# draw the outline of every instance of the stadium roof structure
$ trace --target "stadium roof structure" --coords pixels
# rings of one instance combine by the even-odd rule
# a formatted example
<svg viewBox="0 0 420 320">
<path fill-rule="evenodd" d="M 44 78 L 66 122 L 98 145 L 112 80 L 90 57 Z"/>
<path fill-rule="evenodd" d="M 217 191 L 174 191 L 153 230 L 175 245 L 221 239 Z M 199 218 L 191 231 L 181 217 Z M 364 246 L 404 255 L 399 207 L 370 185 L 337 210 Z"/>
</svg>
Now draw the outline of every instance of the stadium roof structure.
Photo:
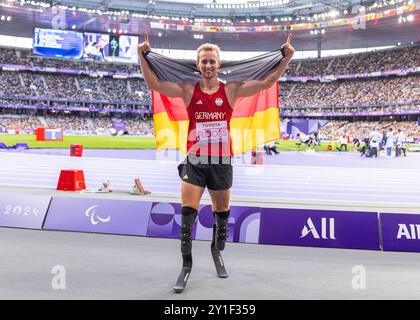
<svg viewBox="0 0 420 320">
<path fill-rule="evenodd" d="M 379 1 L 371 0 L 264 0 L 200 0 L 196 1 L 190 0 L 168 0 L 164 1 L 158 0 L 54 0 L 42 0 L 38 1 L 24 0 L 2 0 L 2 2 L 31 4 L 34 3 L 44 3 L 53 6 L 79 7 L 100 10 L 104 12 L 110 10 L 135 12 L 150 15 L 175 17 L 192 19 L 201 18 L 221 18 L 237 20 L 249 17 L 294 17 L 319 14 L 329 14 L 333 11 L 337 10 L 337 15 L 345 11 L 352 12 L 353 8 L 362 6 L 369 8 L 383 2 L 386 3 L 391 0 L 383 0 Z M 392 0 L 395 3 L 402 0 Z"/>
<path fill-rule="evenodd" d="M 294 34 L 294 45 L 297 50 L 342 49 L 389 46 L 419 41 L 420 4 L 413 0 L 345 0 L 285 0 L 251 1 L 230 0 L 200 1 L 181 0 L 173 1 L 145 0 L 63 0 L 57 1 L 0 0 L 1 15 L 12 16 L 11 22 L 5 23 L 0 22 L 0 34 L 31 37 L 35 27 L 67 29 L 71 30 L 134 35 L 149 33 L 152 45 L 159 48 L 178 49 L 194 49 L 203 42 L 211 42 L 220 45 L 223 50 L 236 51 L 266 51 L 279 48 L 289 32 Z"/>
</svg>

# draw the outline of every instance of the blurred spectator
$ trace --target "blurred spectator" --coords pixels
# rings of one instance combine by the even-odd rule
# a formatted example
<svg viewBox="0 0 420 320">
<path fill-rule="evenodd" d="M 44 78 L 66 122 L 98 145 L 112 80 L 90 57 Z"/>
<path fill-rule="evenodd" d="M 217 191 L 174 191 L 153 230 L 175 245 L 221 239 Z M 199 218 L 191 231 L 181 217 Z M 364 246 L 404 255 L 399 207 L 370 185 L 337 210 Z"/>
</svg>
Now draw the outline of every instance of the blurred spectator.
<svg viewBox="0 0 420 320">
<path fill-rule="evenodd" d="M 418 138 L 420 138 L 420 126 L 414 121 L 358 121 L 354 122 L 344 121 L 330 121 L 320 129 L 318 133 L 326 140 L 335 140 L 344 133 L 349 136 L 360 141 L 363 141 L 370 136 L 371 131 L 375 128 L 380 132 L 390 129 L 394 132 L 398 132 L 400 130 L 406 133 L 404 140 L 407 141 L 413 142 Z M 381 137 L 377 138 L 381 140 Z"/>
<path fill-rule="evenodd" d="M 288 69 L 285 75 L 292 76 L 318 76 L 336 74 L 343 74 L 366 73 L 380 71 L 411 68 L 420 66 L 420 62 L 418 58 L 420 55 L 420 45 L 416 44 L 403 47 L 399 46 L 395 48 L 355 54 L 317 59 L 293 60 L 290 64 Z M 2 63 L 46 67 L 100 71 L 108 71 L 132 73 L 139 73 L 139 69 L 138 64 L 132 63 L 119 63 L 91 60 L 74 60 L 34 56 L 31 49 L 20 49 L 4 47 L 0 47 L 0 60 Z M 101 48 L 102 44 L 100 43 L 90 44 L 88 51 L 95 51 L 95 54 L 102 55 Z"/>
<path fill-rule="evenodd" d="M 61 112 L 57 114 L 49 114 L 45 116 L 27 115 L 12 115 L 2 114 L 0 117 L 0 129 L 6 130 L 9 129 L 17 130 L 22 129 L 30 129 L 34 130 L 39 127 L 60 128 L 67 134 L 102 135 L 111 135 L 116 133 L 110 117 L 99 117 L 93 118 L 86 116 L 73 115 L 69 113 Z M 152 136 L 154 133 L 153 121 L 149 119 L 135 118 L 122 119 L 127 128 L 130 135 L 143 135 Z"/>
<path fill-rule="evenodd" d="M 406 77 L 396 78 L 386 78 L 367 80 L 361 80 L 337 81 L 330 83 L 321 83 L 315 82 L 290 84 L 288 83 L 280 85 L 280 96 L 285 98 L 279 102 L 289 108 L 310 108 L 334 106 L 335 107 L 346 107 L 359 104 L 366 104 L 370 105 L 397 102 L 420 102 L 420 75 Z"/>
</svg>

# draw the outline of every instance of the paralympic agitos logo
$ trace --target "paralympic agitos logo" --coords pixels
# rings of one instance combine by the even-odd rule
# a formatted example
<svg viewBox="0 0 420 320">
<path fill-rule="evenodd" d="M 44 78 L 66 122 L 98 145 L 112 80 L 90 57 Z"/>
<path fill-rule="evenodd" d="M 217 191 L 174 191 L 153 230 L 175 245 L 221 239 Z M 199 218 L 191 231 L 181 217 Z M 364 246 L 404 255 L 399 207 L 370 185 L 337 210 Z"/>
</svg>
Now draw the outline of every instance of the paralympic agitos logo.
<svg viewBox="0 0 420 320">
<path fill-rule="evenodd" d="M 95 210 L 100 206 L 97 205 L 96 205 L 89 207 L 85 212 L 85 216 L 90 217 L 90 221 L 92 225 L 96 225 L 101 222 L 101 223 L 105 223 L 109 222 L 111 218 L 109 214 L 107 217 L 100 216 Z"/>
</svg>

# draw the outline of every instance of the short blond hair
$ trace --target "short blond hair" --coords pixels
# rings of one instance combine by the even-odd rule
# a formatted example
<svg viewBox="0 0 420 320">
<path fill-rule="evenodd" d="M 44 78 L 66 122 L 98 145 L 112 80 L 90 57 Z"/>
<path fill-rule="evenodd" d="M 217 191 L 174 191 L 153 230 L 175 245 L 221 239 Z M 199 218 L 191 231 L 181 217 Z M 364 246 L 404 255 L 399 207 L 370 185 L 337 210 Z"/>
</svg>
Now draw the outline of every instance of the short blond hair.
<svg viewBox="0 0 420 320">
<path fill-rule="evenodd" d="M 197 63 L 199 59 L 199 55 L 201 51 L 216 51 L 219 61 L 221 60 L 220 55 L 220 50 L 219 46 L 218 46 L 214 44 L 209 43 L 205 43 L 203 44 L 197 48 Z"/>
</svg>

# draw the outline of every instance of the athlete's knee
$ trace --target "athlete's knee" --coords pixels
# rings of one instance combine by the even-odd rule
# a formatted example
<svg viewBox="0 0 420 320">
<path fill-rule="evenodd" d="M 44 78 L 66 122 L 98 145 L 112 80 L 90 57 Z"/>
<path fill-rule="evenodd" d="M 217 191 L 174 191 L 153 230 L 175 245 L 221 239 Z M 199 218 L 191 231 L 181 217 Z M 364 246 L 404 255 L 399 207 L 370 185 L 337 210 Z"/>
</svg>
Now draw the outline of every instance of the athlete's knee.
<svg viewBox="0 0 420 320">
<path fill-rule="evenodd" d="M 183 208 L 188 208 L 192 209 L 196 211 L 198 211 L 199 207 L 199 203 L 194 202 L 190 201 L 182 201 L 182 208 L 185 209 Z M 188 211 L 187 209 L 186 212 Z"/>
<path fill-rule="evenodd" d="M 182 208 L 191 208 L 198 211 L 200 199 L 194 199 L 197 197 L 193 197 L 189 194 L 187 193 L 182 193 L 181 196 Z"/>
<path fill-rule="evenodd" d="M 227 190 L 213 191 L 209 191 L 212 198 L 212 208 L 213 212 L 225 212 L 229 211 L 230 203 L 230 189 L 225 189 Z"/>
<path fill-rule="evenodd" d="M 228 204 L 213 204 L 212 209 L 214 214 L 215 213 L 223 213 L 228 212 L 230 211 L 229 206 Z"/>
<path fill-rule="evenodd" d="M 182 207 L 189 207 L 198 210 L 202 194 L 204 190 L 205 189 L 197 186 L 196 186 L 183 182 L 181 186 L 181 197 Z"/>
</svg>

